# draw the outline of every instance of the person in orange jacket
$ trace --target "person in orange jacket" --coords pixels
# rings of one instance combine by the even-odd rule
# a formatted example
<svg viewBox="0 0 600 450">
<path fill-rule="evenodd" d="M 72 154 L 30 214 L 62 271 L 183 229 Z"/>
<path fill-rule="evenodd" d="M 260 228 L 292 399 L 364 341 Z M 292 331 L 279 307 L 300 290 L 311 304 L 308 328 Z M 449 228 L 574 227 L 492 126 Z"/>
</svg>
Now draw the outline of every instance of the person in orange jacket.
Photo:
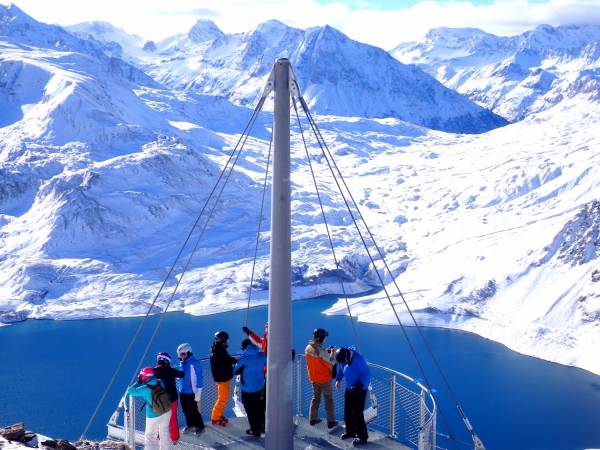
<svg viewBox="0 0 600 450">
<path fill-rule="evenodd" d="M 328 335 L 328 331 L 318 328 L 313 331 L 313 339 L 310 340 L 305 350 L 306 363 L 309 381 L 311 382 L 313 391 L 310 407 L 309 417 L 310 425 L 316 425 L 322 421 L 318 417 L 318 412 L 322 395 L 325 400 L 325 408 L 327 423 L 329 429 L 335 428 L 338 424 L 335 418 L 332 383 L 333 375 L 333 368 L 335 364 L 335 356 L 334 347 L 332 346 L 327 349 L 323 348 L 324 341 Z"/>
</svg>

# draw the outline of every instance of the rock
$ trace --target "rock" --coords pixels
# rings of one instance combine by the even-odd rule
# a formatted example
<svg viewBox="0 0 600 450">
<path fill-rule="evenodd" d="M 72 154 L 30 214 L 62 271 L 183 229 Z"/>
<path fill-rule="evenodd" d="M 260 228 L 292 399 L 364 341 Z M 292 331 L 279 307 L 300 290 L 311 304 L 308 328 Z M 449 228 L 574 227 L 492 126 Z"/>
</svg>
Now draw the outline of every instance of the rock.
<svg viewBox="0 0 600 450">
<path fill-rule="evenodd" d="M 59 440 L 49 440 L 41 442 L 42 446 L 43 446 L 59 450 L 78 450 L 77 447 L 70 443 L 68 440 L 61 439 Z"/>
<path fill-rule="evenodd" d="M 95 441 L 81 440 L 74 443 L 79 450 L 130 450 L 130 446 L 122 442 L 107 440 L 99 442 Z"/>
<path fill-rule="evenodd" d="M 23 442 L 26 434 L 25 430 L 24 423 L 18 423 L 8 427 L 0 429 L 0 436 L 1 436 L 10 441 L 14 441 Z"/>
</svg>

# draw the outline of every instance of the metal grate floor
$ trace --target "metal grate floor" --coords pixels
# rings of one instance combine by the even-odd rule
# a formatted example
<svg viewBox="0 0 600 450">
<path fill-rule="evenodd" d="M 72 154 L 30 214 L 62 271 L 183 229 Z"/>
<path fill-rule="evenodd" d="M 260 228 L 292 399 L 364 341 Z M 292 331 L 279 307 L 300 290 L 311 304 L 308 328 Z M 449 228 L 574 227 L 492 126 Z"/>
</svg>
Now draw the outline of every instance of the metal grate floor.
<svg viewBox="0 0 600 450">
<path fill-rule="evenodd" d="M 265 437 L 257 438 L 248 435 L 244 432 L 248 427 L 247 419 L 243 418 L 231 418 L 228 426 L 224 428 L 207 425 L 205 432 L 198 436 L 192 435 L 182 435 L 178 444 L 174 446 L 174 450 L 227 449 L 264 449 Z M 342 441 L 339 437 L 343 431 L 343 425 L 331 431 L 328 430 L 324 422 L 315 426 L 310 426 L 306 417 L 294 417 L 295 429 L 294 449 L 347 449 L 354 448 L 351 439 Z M 369 430 L 369 443 L 361 448 L 370 449 L 389 449 L 408 450 L 409 448 L 394 440 L 387 437 L 381 433 Z M 124 440 L 124 430 L 118 426 L 110 425 L 109 430 L 109 438 Z M 140 446 L 144 445 L 144 437 L 143 432 L 136 432 L 136 444 Z"/>
</svg>

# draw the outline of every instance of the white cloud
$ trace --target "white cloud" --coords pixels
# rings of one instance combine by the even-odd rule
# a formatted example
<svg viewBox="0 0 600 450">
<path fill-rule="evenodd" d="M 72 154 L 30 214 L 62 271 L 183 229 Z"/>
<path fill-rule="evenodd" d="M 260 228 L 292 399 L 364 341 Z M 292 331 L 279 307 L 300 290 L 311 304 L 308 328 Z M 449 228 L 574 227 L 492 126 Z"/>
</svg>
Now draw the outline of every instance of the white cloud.
<svg viewBox="0 0 600 450">
<path fill-rule="evenodd" d="M 104 0 L 100 2 L 73 0 L 14 0 L 15 4 L 40 21 L 66 25 L 88 20 L 105 20 L 132 33 L 138 34 L 150 39 L 158 40 L 175 33 L 187 31 L 199 18 L 210 19 L 226 32 L 239 32 L 248 30 L 269 19 L 276 19 L 300 28 L 330 24 L 355 39 L 388 49 L 404 41 L 416 39 L 433 27 L 476 27 L 495 34 L 506 35 L 517 34 L 543 23 L 554 25 L 577 23 L 591 23 L 600 24 L 600 0 L 551 0 L 546 3 L 530 3 L 526 0 L 496 0 L 492 5 L 475 5 L 469 2 L 457 1 L 440 3 L 429 0 L 422 1 L 410 8 L 387 11 L 364 9 L 351 9 L 342 1 L 321 5 L 312 0 L 224 0 L 217 2 L 210 0 Z"/>
</svg>

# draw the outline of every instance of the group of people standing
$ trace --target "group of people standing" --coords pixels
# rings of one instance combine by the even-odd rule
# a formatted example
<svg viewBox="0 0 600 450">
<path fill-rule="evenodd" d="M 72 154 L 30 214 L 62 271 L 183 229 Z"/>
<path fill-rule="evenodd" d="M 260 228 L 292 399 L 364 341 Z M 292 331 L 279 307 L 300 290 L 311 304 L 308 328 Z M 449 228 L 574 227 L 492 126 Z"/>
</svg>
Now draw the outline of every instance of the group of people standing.
<svg viewBox="0 0 600 450">
<path fill-rule="evenodd" d="M 179 402 L 187 424 L 182 432 L 200 434 L 206 430 L 201 411 L 203 379 L 201 362 L 195 357 L 190 343 L 182 343 L 177 349 L 179 364 L 174 368 L 170 355 L 165 352 L 157 353 L 155 367 L 145 367 L 140 371 L 137 382 L 127 390 L 129 396 L 144 398 L 146 405 L 146 416 L 145 445 L 148 450 L 166 450 L 179 441 L 180 431 L 177 416 Z M 310 425 L 314 426 L 321 422 L 317 414 L 322 396 L 325 401 L 325 410 L 328 429 L 335 429 L 338 425 L 335 416 L 332 385 L 334 377 L 338 391 L 342 380 L 346 382 L 344 417 L 346 428 L 341 439 L 354 438 L 353 444 L 357 446 L 367 443 L 368 436 L 363 414 L 370 374 L 367 364 L 354 348 L 324 348 L 324 342 L 328 335 L 326 330 L 319 328 L 314 331 L 305 351 L 308 375 L 313 389 L 309 417 Z M 216 331 L 211 349 L 210 366 L 218 395 L 211 413 L 211 425 L 226 427 L 229 421 L 225 416 L 225 409 L 230 397 L 232 377 L 240 375 L 241 400 L 245 410 L 250 428 L 245 431 L 248 435 L 259 437 L 265 432 L 266 379 L 266 356 L 268 336 L 268 329 L 265 325 L 264 335 L 260 337 L 245 326 L 242 330 L 246 335 L 241 344 L 242 355 L 236 358 L 228 353 L 229 335 L 224 331 Z"/>
<path fill-rule="evenodd" d="M 324 347 L 325 340 L 328 336 L 328 331 L 319 328 L 314 330 L 312 339 L 305 348 L 305 354 L 308 376 L 312 386 L 312 395 L 309 412 L 309 423 L 313 426 L 321 422 L 318 414 L 321 398 L 324 397 L 326 419 L 328 428 L 332 429 L 338 426 L 335 416 L 332 381 L 335 379 L 336 390 L 340 389 L 341 381 L 345 380 L 346 389 L 344 395 L 344 413 L 345 431 L 340 437 L 344 439 L 353 438 L 353 445 L 358 446 L 366 444 L 368 439 L 368 433 L 363 413 L 365 406 L 367 390 L 371 380 L 371 373 L 363 357 L 352 347 L 341 347 L 336 349 L 334 346 Z"/>
</svg>

